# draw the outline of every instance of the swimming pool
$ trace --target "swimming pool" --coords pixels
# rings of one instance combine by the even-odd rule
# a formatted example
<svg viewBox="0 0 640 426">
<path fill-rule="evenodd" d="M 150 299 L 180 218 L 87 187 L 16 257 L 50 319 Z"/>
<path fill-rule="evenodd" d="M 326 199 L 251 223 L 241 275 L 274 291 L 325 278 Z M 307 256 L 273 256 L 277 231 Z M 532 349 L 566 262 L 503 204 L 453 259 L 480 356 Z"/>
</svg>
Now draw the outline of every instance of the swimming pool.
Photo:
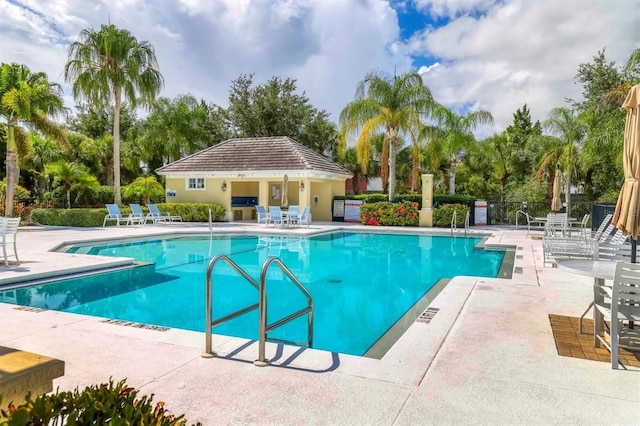
<svg viewBox="0 0 640 426">
<path fill-rule="evenodd" d="M 15 290 L 15 304 L 195 331 L 205 331 L 205 273 L 209 260 L 217 254 L 226 254 L 258 282 L 263 262 L 270 256 L 278 256 L 312 294 L 314 302 L 314 348 L 362 356 L 413 306 L 441 279 L 462 275 L 496 277 L 506 252 L 475 248 L 482 238 L 377 233 L 335 232 L 304 238 L 297 237 L 232 235 L 218 236 L 183 236 L 73 245 L 67 252 L 135 258 L 140 265 L 130 269 L 62 280 Z M 258 301 L 258 291 L 225 264 L 218 264 L 213 275 L 213 310 L 214 320 Z M 278 269 L 272 269 L 268 275 L 269 323 L 306 306 L 306 299 Z M 215 327 L 214 333 L 252 339 L 258 338 L 258 311 L 254 311 Z M 270 333 L 270 337 L 293 341 L 306 341 L 306 315 Z"/>
</svg>

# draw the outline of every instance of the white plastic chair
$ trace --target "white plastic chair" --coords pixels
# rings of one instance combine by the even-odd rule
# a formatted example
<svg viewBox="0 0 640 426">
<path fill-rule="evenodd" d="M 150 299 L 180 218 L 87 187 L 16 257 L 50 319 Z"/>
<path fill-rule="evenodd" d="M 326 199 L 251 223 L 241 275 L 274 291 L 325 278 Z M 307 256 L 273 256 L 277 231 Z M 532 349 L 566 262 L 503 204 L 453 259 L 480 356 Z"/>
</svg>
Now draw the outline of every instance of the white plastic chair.
<svg viewBox="0 0 640 426">
<path fill-rule="evenodd" d="M 283 219 L 282 212 L 279 206 L 270 206 L 269 209 L 269 214 L 270 220 L 269 222 L 273 224 L 278 224 L 281 228 L 283 224 Z"/>
<path fill-rule="evenodd" d="M 588 236 L 587 231 L 587 224 L 590 217 L 590 214 L 585 214 L 580 222 L 570 223 L 569 227 L 571 231 L 575 229 L 577 229 L 579 233 L 579 236 L 586 238 Z"/>
<path fill-rule="evenodd" d="M 265 207 L 261 205 L 257 205 L 255 206 L 257 213 L 257 223 L 259 224 L 263 224 L 268 225 L 269 223 L 269 215 L 267 212 Z"/>
<path fill-rule="evenodd" d="M 305 206 L 299 216 L 298 215 L 297 224 L 300 226 L 305 225 L 308 229 L 311 222 L 310 206 Z"/>
<path fill-rule="evenodd" d="M 611 365 L 613 369 L 618 369 L 619 347 L 635 351 L 640 350 L 640 329 L 629 327 L 628 322 L 640 322 L 640 264 L 618 261 L 616 266 L 612 289 L 602 285 L 598 290 L 597 299 L 594 306 L 602 315 L 605 321 L 610 321 L 609 341 L 600 335 L 602 331 L 602 325 L 600 321 L 596 321 L 595 335 L 597 340 L 605 345 L 611 353 Z"/>
<path fill-rule="evenodd" d="M 526 236 L 528 236 L 532 226 L 535 227 L 539 227 L 544 228 L 545 226 L 545 221 L 543 220 L 537 220 L 533 217 L 528 214 L 528 213 L 521 210 L 516 211 L 516 228 L 518 225 L 518 215 L 520 214 L 524 215 L 527 222 L 527 232 Z"/>
<path fill-rule="evenodd" d="M 7 250 L 7 245 L 13 243 L 14 256 L 19 263 L 19 260 L 17 252 L 16 239 L 20 221 L 20 217 L 14 218 L 9 218 L 3 217 L 0 221 L 0 231 L 2 235 L 2 243 L 4 259 L 5 266 L 9 265 Z"/>
</svg>

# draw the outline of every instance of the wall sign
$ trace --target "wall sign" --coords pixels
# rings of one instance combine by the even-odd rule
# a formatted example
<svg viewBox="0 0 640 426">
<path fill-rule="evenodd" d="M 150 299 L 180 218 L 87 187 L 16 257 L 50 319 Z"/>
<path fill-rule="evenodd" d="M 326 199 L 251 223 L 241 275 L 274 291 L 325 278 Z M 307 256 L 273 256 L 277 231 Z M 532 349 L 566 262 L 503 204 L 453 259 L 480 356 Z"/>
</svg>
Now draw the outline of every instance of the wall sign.
<svg viewBox="0 0 640 426">
<path fill-rule="evenodd" d="M 344 219 L 345 222 L 360 222 L 360 207 L 363 203 L 363 200 L 345 200 Z"/>
</svg>

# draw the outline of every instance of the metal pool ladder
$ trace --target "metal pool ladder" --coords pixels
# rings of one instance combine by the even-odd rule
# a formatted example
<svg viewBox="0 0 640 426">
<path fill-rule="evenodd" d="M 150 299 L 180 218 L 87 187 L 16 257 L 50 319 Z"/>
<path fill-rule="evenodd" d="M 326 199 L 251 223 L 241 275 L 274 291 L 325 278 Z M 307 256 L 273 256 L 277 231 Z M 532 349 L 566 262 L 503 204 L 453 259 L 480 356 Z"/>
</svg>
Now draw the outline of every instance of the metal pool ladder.
<svg viewBox="0 0 640 426">
<path fill-rule="evenodd" d="M 257 308 L 259 309 L 259 350 L 258 359 L 253 362 L 255 366 L 265 366 L 269 364 L 269 360 L 265 358 L 265 351 L 266 341 L 290 344 L 306 347 L 312 347 L 313 339 L 313 301 L 311 295 L 295 276 L 278 257 L 269 257 L 262 266 L 259 284 L 226 255 L 217 255 L 210 261 L 206 273 L 206 307 L 205 350 L 201 357 L 213 357 L 217 355 L 212 349 L 212 331 L 213 327 L 249 312 Z M 250 305 L 216 320 L 212 320 L 212 274 L 214 267 L 219 261 L 224 261 L 259 291 L 259 299 L 258 303 Z M 307 298 L 307 306 L 304 308 L 268 325 L 267 323 L 267 303 L 266 292 L 267 286 L 266 277 L 269 266 L 275 263 Z M 271 331 L 305 314 L 308 314 L 308 339 L 307 344 L 287 340 L 268 338 L 267 334 Z"/>
<path fill-rule="evenodd" d="M 457 211 L 453 209 L 451 224 L 451 235 L 453 235 L 455 229 L 456 231 L 457 229 Z M 467 210 L 466 214 L 464 226 L 464 230 L 465 236 L 470 230 L 469 226 L 470 218 L 470 212 L 468 211 Z"/>
</svg>

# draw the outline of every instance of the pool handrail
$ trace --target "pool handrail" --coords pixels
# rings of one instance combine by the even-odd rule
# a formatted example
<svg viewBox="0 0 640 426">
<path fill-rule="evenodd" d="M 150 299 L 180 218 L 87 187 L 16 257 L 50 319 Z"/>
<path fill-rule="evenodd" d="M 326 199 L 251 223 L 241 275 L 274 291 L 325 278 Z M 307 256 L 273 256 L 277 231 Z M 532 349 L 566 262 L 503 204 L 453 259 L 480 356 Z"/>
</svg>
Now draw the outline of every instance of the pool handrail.
<svg viewBox="0 0 640 426">
<path fill-rule="evenodd" d="M 308 314 L 308 337 L 307 346 L 301 343 L 279 339 L 268 339 L 273 342 L 294 344 L 300 346 L 312 347 L 313 339 L 313 301 L 310 293 L 278 257 L 269 257 L 263 264 L 260 276 L 260 282 L 258 283 L 226 255 L 216 255 L 209 263 L 206 273 L 206 282 L 205 301 L 206 309 L 205 350 L 200 356 L 207 358 L 218 356 L 212 349 L 212 331 L 213 327 L 227 321 L 259 308 L 259 353 L 258 358 L 253 364 L 257 366 L 265 366 L 270 363 L 265 357 L 265 346 L 268 332 L 287 323 L 304 314 Z M 212 308 L 213 304 L 212 297 L 212 276 L 214 265 L 223 260 L 251 284 L 259 290 L 259 302 L 241 309 L 216 320 L 213 320 Z M 276 264 L 304 294 L 307 299 L 307 307 L 291 314 L 269 325 L 266 324 L 267 301 L 266 294 L 266 284 L 267 270 L 272 263 Z"/>
<path fill-rule="evenodd" d="M 262 266 L 260 277 L 259 326 L 259 350 L 258 359 L 254 361 L 254 365 L 259 366 L 265 366 L 269 364 L 269 360 L 265 359 L 265 348 L 267 337 L 267 333 L 305 314 L 308 314 L 308 338 L 306 347 L 311 348 L 313 343 L 313 300 L 310 293 L 278 257 L 269 257 Z M 266 324 L 267 316 L 266 281 L 267 273 L 269 266 L 274 263 L 279 267 L 307 298 L 307 307 L 304 308 L 268 325 Z M 268 339 L 274 342 L 293 344 L 299 346 L 306 346 L 301 343 L 279 339 Z"/>
</svg>

